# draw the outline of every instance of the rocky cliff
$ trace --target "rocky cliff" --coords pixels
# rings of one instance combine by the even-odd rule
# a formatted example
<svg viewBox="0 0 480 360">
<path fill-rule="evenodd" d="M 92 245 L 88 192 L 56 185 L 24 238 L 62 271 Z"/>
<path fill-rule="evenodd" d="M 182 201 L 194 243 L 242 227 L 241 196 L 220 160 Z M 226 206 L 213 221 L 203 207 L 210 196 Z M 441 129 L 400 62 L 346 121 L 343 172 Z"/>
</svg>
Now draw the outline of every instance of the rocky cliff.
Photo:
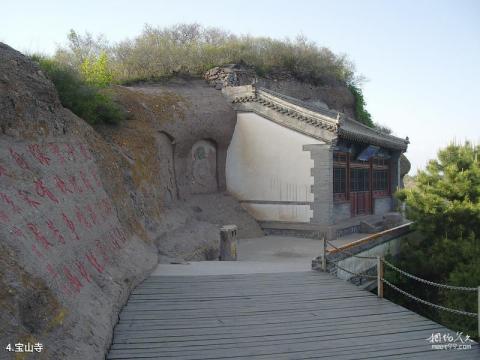
<svg viewBox="0 0 480 360">
<path fill-rule="evenodd" d="M 144 279 L 160 258 L 168 260 L 172 258 L 203 259 L 215 256 L 219 224 L 237 223 L 243 236 L 261 235 L 260 227 L 241 208 L 235 200 L 221 192 L 225 188 L 224 159 L 235 121 L 234 113 L 218 91 L 200 82 L 173 82 L 167 85 L 131 88 L 119 87 L 110 89 L 131 115 L 119 126 L 93 128 L 61 106 L 55 88 L 34 63 L 4 44 L 0 44 L 0 333 L 2 350 L 0 358 L 13 358 L 15 354 L 3 351 L 7 343 L 41 343 L 45 349 L 35 358 L 46 359 L 103 359 L 120 309 L 132 288 Z"/>
<path fill-rule="evenodd" d="M 157 262 L 157 252 L 132 215 L 136 212 L 124 189 L 116 162 L 117 156 L 86 123 L 61 106 L 53 84 L 25 56 L 0 43 L 0 270 L 0 335 L 2 350 L 0 357 L 11 356 L 2 349 L 9 343 L 42 343 L 44 348 L 37 358 L 50 359 L 102 359 L 110 341 L 112 328 L 116 322 L 118 312 L 129 292 Z"/>
</svg>

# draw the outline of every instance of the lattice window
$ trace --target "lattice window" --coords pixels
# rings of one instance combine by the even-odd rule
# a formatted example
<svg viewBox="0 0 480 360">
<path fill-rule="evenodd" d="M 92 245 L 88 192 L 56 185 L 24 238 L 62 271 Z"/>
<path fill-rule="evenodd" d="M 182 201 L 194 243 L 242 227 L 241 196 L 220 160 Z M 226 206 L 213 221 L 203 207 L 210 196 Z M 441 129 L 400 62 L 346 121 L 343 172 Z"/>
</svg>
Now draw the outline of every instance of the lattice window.
<svg viewBox="0 0 480 360">
<path fill-rule="evenodd" d="M 373 190 L 376 191 L 387 191 L 388 189 L 388 175 L 387 170 L 374 170 L 373 173 Z"/>
<path fill-rule="evenodd" d="M 384 168 L 388 167 L 389 164 L 389 160 L 384 158 L 380 158 L 376 157 L 378 158 L 373 158 L 372 161 L 373 167 L 382 168 Z"/>
<path fill-rule="evenodd" d="M 333 155 L 333 161 L 337 163 L 346 163 L 347 161 L 347 153 L 343 152 L 334 152 Z"/>
<path fill-rule="evenodd" d="M 335 167 L 333 170 L 333 176 L 334 174 L 333 183 L 333 190 L 334 194 L 339 194 L 343 193 L 343 195 L 346 191 L 346 168 L 342 167 Z"/>
<path fill-rule="evenodd" d="M 352 168 L 351 171 L 350 179 L 350 183 L 351 191 L 354 192 L 368 191 L 369 189 L 369 169 L 365 168 Z"/>
</svg>

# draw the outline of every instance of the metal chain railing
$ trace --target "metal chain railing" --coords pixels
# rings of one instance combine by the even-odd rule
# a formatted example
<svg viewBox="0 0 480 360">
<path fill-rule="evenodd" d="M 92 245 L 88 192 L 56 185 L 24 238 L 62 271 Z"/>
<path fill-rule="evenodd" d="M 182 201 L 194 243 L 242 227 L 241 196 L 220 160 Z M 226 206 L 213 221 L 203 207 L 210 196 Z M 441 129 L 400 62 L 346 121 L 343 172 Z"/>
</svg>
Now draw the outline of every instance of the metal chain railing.
<svg viewBox="0 0 480 360">
<path fill-rule="evenodd" d="M 389 286 L 396 291 L 416 301 L 421 303 L 432 307 L 437 309 L 442 310 L 449 312 L 472 317 L 477 317 L 478 314 L 460 310 L 450 308 L 435 304 L 429 302 L 420 298 L 416 297 L 413 295 L 397 287 L 382 277 L 380 280 Z"/>
<path fill-rule="evenodd" d="M 324 243 L 323 250 L 323 268 L 326 272 L 327 257 L 326 244 L 332 246 L 335 250 L 353 257 L 361 259 L 377 260 L 377 275 L 375 276 L 353 272 L 339 265 L 339 261 L 327 261 L 333 264 L 336 268 L 354 276 L 363 277 L 373 279 L 377 279 L 378 290 L 378 296 L 383 298 L 383 285 L 384 283 L 396 291 L 413 300 L 436 309 L 470 317 L 478 317 L 478 321 L 479 333 L 480 331 L 480 288 L 457 286 L 442 284 L 423 279 L 407 272 L 395 266 L 381 257 L 362 256 L 354 254 L 349 251 L 337 247 L 325 239 L 323 239 Z M 479 309 L 477 313 L 454 309 L 432 303 L 423 299 L 417 297 L 399 288 L 384 278 L 384 264 L 388 266 L 391 269 L 407 277 L 419 282 L 432 286 L 444 289 L 459 291 L 477 292 L 478 294 Z"/>
<path fill-rule="evenodd" d="M 338 265 L 338 262 L 332 261 L 329 262 L 332 263 L 333 263 L 337 268 L 350 274 L 355 276 L 362 277 L 370 279 L 377 279 L 377 276 L 360 273 L 353 272 L 342 267 L 343 266 Z"/>
<path fill-rule="evenodd" d="M 405 271 L 400 269 L 387 261 L 383 259 L 382 258 L 383 263 L 387 265 L 387 266 L 405 276 L 422 283 L 437 287 L 451 290 L 466 291 L 477 291 L 477 288 L 473 287 L 469 287 L 455 286 L 437 283 L 420 278 Z"/>
</svg>

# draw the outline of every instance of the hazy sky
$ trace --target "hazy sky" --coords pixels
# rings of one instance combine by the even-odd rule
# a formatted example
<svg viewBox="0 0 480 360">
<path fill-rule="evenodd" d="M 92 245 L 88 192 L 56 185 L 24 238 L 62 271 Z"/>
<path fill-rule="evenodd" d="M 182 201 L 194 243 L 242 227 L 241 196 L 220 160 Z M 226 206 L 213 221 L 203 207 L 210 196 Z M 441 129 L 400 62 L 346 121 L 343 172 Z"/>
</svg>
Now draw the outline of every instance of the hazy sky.
<svg viewBox="0 0 480 360">
<path fill-rule="evenodd" d="M 152 1 L 146 0 L 126 1 L 122 0 L 112 1 L 88 0 L 79 1 L 24 0 L 3 2 L 2 7 L 2 20 L 0 24 L 0 40 L 21 51 L 36 51 L 52 53 L 57 45 L 65 42 L 67 32 L 72 28 L 80 32 L 103 33 L 111 42 L 138 35 L 146 23 L 163 26 L 184 22 L 196 22 L 208 26 L 217 26 L 236 33 L 268 36 L 277 38 L 294 37 L 300 33 L 321 45 L 330 47 L 335 53 L 346 53 L 355 63 L 359 73 L 367 77 L 364 89 L 367 106 L 375 121 L 391 127 L 396 135 L 402 137 L 409 136 L 411 143 L 407 155 L 412 162 L 413 171 L 424 166 L 428 159 L 435 157 L 437 150 L 452 140 L 462 141 L 468 139 L 480 144 L 480 117 L 476 106 L 480 104 L 480 1 L 473 0 L 429 1 L 353 1 L 259 1 Z"/>
</svg>

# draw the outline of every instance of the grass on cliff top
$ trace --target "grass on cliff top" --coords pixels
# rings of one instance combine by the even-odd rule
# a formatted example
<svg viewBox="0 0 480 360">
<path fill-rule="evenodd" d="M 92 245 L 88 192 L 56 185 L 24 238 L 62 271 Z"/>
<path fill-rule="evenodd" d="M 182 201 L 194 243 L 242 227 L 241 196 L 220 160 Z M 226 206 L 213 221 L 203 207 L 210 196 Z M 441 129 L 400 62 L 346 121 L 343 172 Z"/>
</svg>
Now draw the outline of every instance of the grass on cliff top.
<svg viewBox="0 0 480 360">
<path fill-rule="evenodd" d="M 73 68 L 54 60 L 38 55 L 31 55 L 30 57 L 33 61 L 37 62 L 44 73 L 54 84 L 57 90 L 62 105 L 92 125 L 101 123 L 116 124 L 125 118 L 125 113 L 119 105 L 115 103 L 109 93 L 103 90 L 103 87 L 107 86 L 109 82 L 99 83 L 92 82 L 87 80 Z"/>
<path fill-rule="evenodd" d="M 102 56 L 106 59 L 114 81 L 119 82 L 162 78 L 172 74 L 202 75 L 212 67 L 235 63 L 243 63 L 254 68 L 258 74 L 263 76 L 279 71 L 287 71 L 300 80 L 326 85 L 335 83 L 356 84 L 362 79 L 355 74 L 355 67 L 345 54 L 334 54 L 329 48 L 321 47 L 301 35 L 294 40 L 287 39 L 283 40 L 245 35 L 239 36 L 218 28 L 203 27 L 197 24 L 180 24 L 167 27 L 155 27 L 147 24 L 137 37 L 111 44 L 104 36 L 94 37 L 88 33 L 82 35 L 71 29 L 66 46 L 59 47 L 54 56 L 57 61 L 67 64 L 79 70 L 87 64 L 98 61 Z"/>
<path fill-rule="evenodd" d="M 259 76 L 274 76 L 284 73 L 289 73 L 298 80 L 316 85 L 343 85 L 349 88 L 355 99 L 355 115 L 357 120 L 371 127 L 375 126 L 368 111 L 360 86 L 363 78 L 356 74 L 354 65 L 345 54 L 336 54 L 326 47 L 322 47 L 300 35 L 294 40 L 286 39 L 282 40 L 246 35 L 239 36 L 217 28 L 208 28 L 195 24 L 179 24 L 168 27 L 155 27 L 147 24 L 141 34 L 134 38 L 111 44 L 104 36 L 93 37 L 89 32 L 83 35 L 71 30 L 67 37 L 68 41 L 65 46 L 59 47 L 53 57 L 38 59 L 40 65 L 55 84 L 60 95 L 63 105 L 93 125 L 99 122 L 114 123 L 121 119 L 121 112 L 111 98 L 98 90 L 112 84 L 131 84 L 141 81 L 154 81 L 180 75 L 197 77 L 214 67 L 233 63 L 245 65 L 254 69 Z"/>
<path fill-rule="evenodd" d="M 206 27 L 196 24 L 179 24 L 167 27 L 158 27 L 147 25 L 137 37 L 111 44 L 103 35 L 95 37 L 88 33 L 83 35 L 71 30 L 67 37 L 68 41 L 65 46 L 59 47 L 51 60 L 75 70 L 88 84 L 103 85 L 112 83 L 123 84 L 132 84 L 136 82 L 163 79 L 178 75 L 201 76 L 208 70 L 214 67 L 233 63 L 245 65 L 254 69 L 259 76 L 269 76 L 284 72 L 291 74 L 298 80 L 316 85 L 327 85 L 342 84 L 350 89 L 356 100 L 355 112 L 357 120 L 369 126 L 374 126 L 366 107 L 361 88 L 363 78 L 356 73 L 354 64 L 343 54 L 336 54 L 326 47 L 322 47 L 300 35 L 294 40 L 286 39 L 282 40 L 246 35 L 236 35 L 218 28 Z"/>
</svg>

